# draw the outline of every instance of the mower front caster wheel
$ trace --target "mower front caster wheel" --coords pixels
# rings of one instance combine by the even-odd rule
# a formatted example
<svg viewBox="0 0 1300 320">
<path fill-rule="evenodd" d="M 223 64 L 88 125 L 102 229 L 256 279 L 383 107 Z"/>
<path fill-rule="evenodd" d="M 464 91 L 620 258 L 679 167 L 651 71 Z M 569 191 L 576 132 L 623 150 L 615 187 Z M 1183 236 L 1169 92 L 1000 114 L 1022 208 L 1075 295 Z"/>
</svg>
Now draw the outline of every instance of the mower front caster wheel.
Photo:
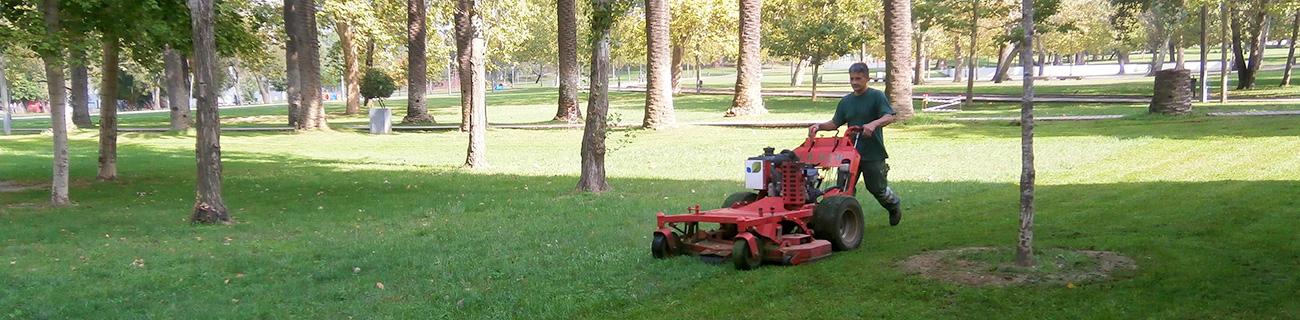
<svg viewBox="0 0 1300 320">
<path fill-rule="evenodd" d="M 668 243 L 668 239 L 664 235 L 660 233 L 655 233 L 652 242 L 651 249 L 653 257 L 657 259 L 664 259 L 670 256 L 670 247 Z"/>
<path fill-rule="evenodd" d="M 761 258 L 758 254 L 754 254 L 750 248 L 747 240 L 740 238 L 735 241 L 735 242 L 731 256 L 733 263 L 738 270 L 751 270 L 761 266 Z"/>
</svg>

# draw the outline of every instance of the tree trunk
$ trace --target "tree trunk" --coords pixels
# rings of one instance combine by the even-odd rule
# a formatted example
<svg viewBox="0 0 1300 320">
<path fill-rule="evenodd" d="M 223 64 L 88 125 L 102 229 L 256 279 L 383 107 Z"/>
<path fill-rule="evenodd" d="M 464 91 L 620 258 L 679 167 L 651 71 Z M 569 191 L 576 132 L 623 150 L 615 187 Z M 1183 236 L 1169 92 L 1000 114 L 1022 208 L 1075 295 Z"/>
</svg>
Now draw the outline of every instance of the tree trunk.
<svg viewBox="0 0 1300 320">
<path fill-rule="evenodd" d="M 912 82 L 911 45 L 912 41 L 911 4 L 910 0 L 884 0 L 884 34 L 886 58 L 886 68 L 885 93 L 896 114 L 897 122 L 904 122 L 913 117 Z"/>
<path fill-rule="evenodd" d="M 1009 69 L 1013 63 L 1013 59 L 1018 59 L 1022 50 L 1022 44 L 1017 42 L 1018 43 L 1012 43 L 1007 54 L 1003 60 L 1006 60 L 999 64 L 998 69 L 995 74 L 994 83 L 1000 83 L 1006 80 L 1010 80 Z"/>
<path fill-rule="evenodd" d="M 969 74 L 967 79 L 966 98 L 963 105 L 964 108 L 969 108 L 973 105 L 974 95 L 973 87 L 974 81 L 978 78 L 977 69 L 978 61 L 976 58 L 978 33 L 979 9 L 980 0 L 972 0 L 971 21 L 971 26 L 969 54 L 968 61 Z"/>
<path fill-rule="evenodd" d="M 1177 46 L 1174 51 L 1175 59 L 1175 69 L 1186 69 L 1185 66 L 1186 60 L 1185 53 L 1185 49 L 1181 46 Z"/>
<path fill-rule="evenodd" d="M 671 60 L 669 26 L 670 15 L 669 10 L 669 4 L 667 0 L 646 0 L 646 19 L 647 59 L 648 70 L 647 81 L 647 89 L 643 123 L 642 128 L 652 130 L 664 129 L 675 125 L 675 118 L 672 86 L 671 81 Z"/>
<path fill-rule="evenodd" d="M 671 46 L 670 70 L 671 76 L 670 83 L 673 93 L 677 94 L 681 92 L 681 80 L 683 73 L 684 58 L 686 49 L 685 50 L 684 44 L 690 41 L 689 35 L 679 35 L 675 42 L 679 42 Z"/>
<path fill-rule="evenodd" d="M 1238 72 L 1238 79 L 1237 90 L 1243 90 L 1254 89 L 1256 73 L 1259 69 L 1271 19 L 1265 10 L 1257 9 L 1243 15 L 1246 16 L 1254 15 L 1255 20 L 1243 22 L 1241 14 L 1233 17 L 1231 24 L 1235 59 Z"/>
<path fill-rule="evenodd" d="M 427 67 L 426 54 L 426 40 L 427 36 L 425 0 L 408 0 L 407 21 L 407 42 L 408 66 L 407 71 L 408 89 L 407 113 L 401 122 L 405 124 L 426 123 L 436 123 L 435 119 L 428 113 L 426 102 Z M 462 107 L 462 114 L 461 131 L 468 131 L 468 108 Z M 460 73 L 462 84 L 462 96 L 469 88 L 464 87 L 466 74 Z"/>
<path fill-rule="evenodd" d="M 301 86 L 301 104 L 299 122 L 296 130 L 324 130 L 328 128 L 322 103 L 321 82 L 321 68 L 319 56 L 318 28 L 315 16 L 315 6 L 313 0 L 292 0 L 298 2 L 298 9 L 300 10 L 302 19 L 297 32 L 301 37 L 298 50 L 299 58 L 298 62 L 300 75 L 299 79 Z"/>
<path fill-rule="evenodd" d="M 1129 52 L 1122 50 L 1117 50 L 1117 59 L 1119 67 L 1119 70 L 1118 74 L 1122 75 L 1126 74 L 1126 65 L 1129 61 Z"/>
<path fill-rule="evenodd" d="M 267 79 L 260 77 L 256 77 L 259 93 L 262 99 L 262 104 L 267 104 L 271 103 L 271 98 L 270 91 L 267 84 Z"/>
<path fill-rule="evenodd" d="M 1021 113 L 1022 153 L 1022 172 L 1020 180 L 1020 219 L 1016 255 L 1016 266 L 1027 268 L 1036 266 L 1033 249 L 1034 231 L 1033 227 L 1036 175 L 1033 144 L 1034 136 L 1034 84 L 1032 67 L 1033 63 L 1034 23 L 1033 0 L 1022 0 L 1022 29 L 1024 33 L 1024 37 L 1020 44 L 1020 60 L 1023 72 L 1023 96 Z"/>
<path fill-rule="evenodd" d="M 916 85 L 921 85 L 926 83 L 925 78 L 925 70 L 928 66 L 925 60 L 925 37 L 923 32 L 918 32 L 916 35 L 914 43 L 915 43 L 915 59 L 913 68 L 914 72 L 912 84 Z"/>
<path fill-rule="evenodd" d="M 457 0 L 458 8 L 454 14 L 457 50 L 461 88 L 461 99 L 462 109 L 467 111 L 466 130 L 469 134 L 469 144 L 467 150 L 467 157 L 463 167 L 468 168 L 484 168 L 489 166 L 486 155 L 485 137 L 486 133 L 485 74 L 484 58 L 485 54 L 485 42 L 481 28 L 482 20 L 476 0 Z"/>
<path fill-rule="evenodd" d="M 53 135 L 53 171 L 51 193 L 52 206 L 59 207 L 71 205 L 68 192 L 69 173 L 68 138 L 68 129 L 66 111 L 66 91 L 63 86 L 65 79 L 62 63 L 63 59 L 61 49 L 56 46 L 50 46 L 56 51 L 48 50 L 42 50 L 41 54 L 48 83 L 47 88 L 51 106 L 51 119 Z M 41 6 L 45 28 L 47 34 L 58 34 L 60 29 L 59 22 L 59 15 L 60 9 L 58 0 L 45 0 Z"/>
<path fill-rule="evenodd" d="M 600 193 L 611 189 L 606 180 L 604 161 L 606 152 L 605 139 L 607 133 L 606 120 L 609 103 L 608 98 L 608 77 L 609 71 L 610 29 L 612 22 L 610 18 L 602 19 L 592 18 L 592 51 L 588 108 L 580 154 L 581 160 L 580 178 L 575 188 L 576 191 Z M 611 16 L 610 0 L 593 0 L 593 16 Z"/>
<path fill-rule="evenodd" d="M 1220 103 L 1226 103 L 1228 98 L 1228 60 L 1228 52 L 1231 50 L 1229 44 L 1229 25 L 1230 17 L 1226 2 L 1220 3 L 1221 17 L 1221 53 L 1220 92 Z"/>
<path fill-rule="evenodd" d="M 584 116 L 578 105 L 579 69 L 577 61 L 578 54 L 577 41 L 576 8 L 576 0 L 558 0 L 557 5 L 558 22 L 559 86 L 559 95 L 556 114 L 553 120 L 576 121 Z"/>
<path fill-rule="evenodd" d="M 298 128 L 301 121 L 302 97 L 301 93 L 302 85 L 300 80 L 301 74 L 299 65 L 302 37 L 297 31 L 302 23 L 299 5 L 297 0 L 285 0 L 284 5 L 284 19 L 286 34 L 288 38 L 285 45 L 286 51 L 286 100 L 288 112 L 288 124 L 293 127 Z"/>
<path fill-rule="evenodd" d="M 791 85 L 794 86 L 802 86 L 803 82 L 803 78 L 807 68 L 810 62 L 810 57 L 801 57 L 796 63 L 792 76 Z"/>
<path fill-rule="evenodd" d="M 739 0 L 740 13 L 739 40 L 739 53 L 737 67 L 737 78 L 732 106 L 725 113 L 725 117 L 746 116 L 755 116 L 767 113 L 761 93 L 761 35 L 760 31 L 761 25 L 762 0 Z"/>
<path fill-rule="evenodd" d="M 117 156 L 116 150 L 117 134 L 117 105 L 119 70 L 119 39 L 115 34 L 107 33 L 101 38 L 103 51 L 101 71 L 101 96 L 98 171 L 97 180 L 115 180 L 117 176 L 116 164 Z"/>
<path fill-rule="evenodd" d="M 1293 67 L 1296 61 L 1295 54 L 1297 36 L 1300 31 L 1300 13 L 1296 13 L 1294 19 L 1291 37 L 1289 43 L 1289 48 L 1284 71 L 1280 86 L 1289 86 Z"/>
<path fill-rule="evenodd" d="M 339 44 L 342 50 L 344 61 L 344 79 L 346 88 L 346 105 L 345 114 L 350 115 L 354 115 L 359 114 L 360 104 L 360 71 L 357 48 L 355 43 L 353 27 L 350 23 L 341 20 L 336 22 L 336 31 L 339 37 Z"/>
<path fill-rule="evenodd" d="M 1152 58 L 1149 64 L 1149 70 L 1146 76 L 1153 76 L 1159 71 L 1163 70 L 1164 60 L 1164 56 L 1162 52 L 1164 45 L 1152 45 Z M 1163 40 L 1166 44 L 1168 40 Z"/>
<path fill-rule="evenodd" d="M 1187 114 L 1191 112 L 1192 104 L 1190 85 L 1191 75 L 1190 71 L 1186 69 L 1171 69 L 1169 70 L 1163 70 L 1157 73 L 1154 84 L 1153 98 L 1149 108 L 1149 113 L 1178 114 Z"/>
<path fill-rule="evenodd" d="M 217 68 L 212 0 L 188 0 L 193 28 L 195 68 L 195 97 L 197 101 L 196 136 L 196 156 L 197 166 L 196 199 L 190 219 L 191 223 L 216 224 L 230 224 L 231 220 L 222 196 L 222 163 L 220 145 L 220 125 L 217 104 L 218 85 L 215 75 Z"/>
<path fill-rule="evenodd" d="M 189 129 L 193 121 L 190 114 L 189 95 L 189 88 L 186 84 L 186 75 L 182 65 L 182 57 L 181 53 L 167 46 L 164 50 L 164 73 L 166 80 L 168 104 L 170 111 L 170 130 L 185 130 Z"/>
<path fill-rule="evenodd" d="M 963 81 L 967 61 L 962 52 L 962 44 L 961 46 L 962 39 L 954 36 L 954 56 L 955 66 L 952 71 L 953 83 L 959 83 Z"/>
<path fill-rule="evenodd" d="M 3 115 L 2 123 L 3 135 L 10 135 L 12 131 L 11 125 L 12 119 L 10 103 L 9 85 L 6 76 L 6 66 L 4 53 L 0 49 L 0 111 Z"/>
<path fill-rule="evenodd" d="M 76 126 L 85 127 L 95 127 L 89 114 L 88 101 L 88 73 L 85 52 L 79 50 L 73 52 L 72 60 L 73 64 L 69 71 L 70 71 L 71 90 L 69 98 L 73 112 L 72 121 Z"/>
<path fill-rule="evenodd" d="M 1200 98 L 1201 103 L 1208 102 L 1209 97 L 1209 92 L 1208 87 L 1209 83 L 1208 78 L 1208 54 L 1209 50 L 1208 41 L 1208 26 L 1209 16 L 1208 5 L 1203 4 L 1201 8 L 1200 17 L 1200 27 L 1201 35 L 1199 44 L 1200 54 L 1200 64 L 1198 69 L 1200 90 L 1197 94 Z"/>
<path fill-rule="evenodd" d="M 233 100 L 234 105 L 243 105 L 244 103 L 243 98 L 242 79 L 240 75 L 238 65 L 239 59 L 235 57 L 232 61 L 230 68 L 230 74 L 233 79 L 235 83 L 233 89 L 234 89 Z"/>
<path fill-rule="evenodd" d="M 1045 69 L 1046 56 L 1044 48 L 1041 40 L 1035 42 L 1036 49 L 1038 50 L 1037 71 L 1037 75 L 1041 76 L 1045 75 Z"/>
<path fill-rule="evenodd" d="M 820 63 L 812 65 L 813 69 L 812 92 L 811 101 L 816 102 L 818 95 L 818 83 L 819 71 Z"/>
</svg>

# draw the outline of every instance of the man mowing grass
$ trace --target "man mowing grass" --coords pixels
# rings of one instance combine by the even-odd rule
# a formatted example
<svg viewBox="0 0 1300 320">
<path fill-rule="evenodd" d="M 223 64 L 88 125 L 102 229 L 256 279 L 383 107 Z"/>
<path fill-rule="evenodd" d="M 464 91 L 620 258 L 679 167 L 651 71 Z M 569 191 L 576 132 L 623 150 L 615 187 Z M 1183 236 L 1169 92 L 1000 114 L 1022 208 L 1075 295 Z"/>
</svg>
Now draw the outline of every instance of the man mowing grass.
<svg viewBox="0 0 1300 320">
<path fill-rule="evenodd" d="M 826 122 L 809 126 L 809 137 L 814 137 L 817 131 L 836 130 L 842 125 L 859 126 L 863 129 L 856 142 L 856 148 L 862 158 L 858 173 L 866 188 L 889 213 L 889 221 L 891 226 L 897 225 L 901 219 L 901 200 L 888 185 L 887 176 L 890 167 L 885 161 L 888 157 L 883 141 L 882 129 L 893 122 L 895 112 L 890 106 L 888 99 L 882 91 L 867 87 L 869 70 L 867 64 L 859 62 L 849 67 L 850 83 L 854 92 L 844 96 L 839 103 L 832 119 Z"/>
</svg>

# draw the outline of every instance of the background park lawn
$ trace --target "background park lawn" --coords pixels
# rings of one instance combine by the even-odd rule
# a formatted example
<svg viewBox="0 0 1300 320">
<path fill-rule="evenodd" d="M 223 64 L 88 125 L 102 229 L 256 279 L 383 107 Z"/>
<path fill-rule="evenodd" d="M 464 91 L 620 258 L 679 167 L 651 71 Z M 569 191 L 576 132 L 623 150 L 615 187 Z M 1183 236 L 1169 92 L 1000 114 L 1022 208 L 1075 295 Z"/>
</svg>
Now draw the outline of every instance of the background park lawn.
<svg viewBox="0 0 1300 320">
<path fill-rule="evenodd" d="M 489 130 L 487 140 L 490 169 L 461 170 L 468 135 L 457 132 L 403 132 L 379 137 L 350 130 L 304 133 L 224 133 L 224 199 L 236 224 L 229 226 L 193 226 L 186 223 L 194 198 L 194 136 L 184 133 L 125 133 L 119 138 L 119 181 L 94 182 L 96 131 L 72 133 L 72 208 L 50 208 L 47 189 L 0 193 L 0 318 L 393 318 L 962 318 L 985 319 L 1105 318 L 1300 318 L 1300 244 L 1293 234 L 1300 229 L 1300 130 L 1294 116 L 1266 117 L 1144 116 L 1144 106 L 1043 106 L 1042 113 L 1078 114 L 1123 111 L 1131 118 L 1088 122 L 1038 122 L 1036 144 L 1038 179 L 1036 245 L 1042 248 L 1111 250 L 1136 259 L 1139 268 L 1097 281 L 1005 287 L 963 287 L 906 274 L 897 265 L 909 256 L 933 250 L 1014 244 L 1017 229 L 1020 128 L 1003 122 L 949 123 L 939 117 L 1014 114 L 1009 103 L 951 115 L 921 114 L 914 122 L 887 128 L 892 183 L 906 203 L 903 224 L 889 228 L 882 208 L 867 204 L 867 232 L 861 249 L 797 267 L 766 266 L 747 273 L 685 257 L 655 261 L 648 250 L 656 212 L 681 213 L 687 206 L 718 207 L 726 194 L 741 190 L 740 163 L 765 147 L 790 148 L 801 142 L 805 129 L 758 129 L 685 126 L 665 131 L 611 132 L 607 169 L 613 191 L 598 195 L 572 193 L 579 169 L 580 130 Z M 51 170 L 49 135 L 0 136 L 0 179 L 22 186 L 47 187 Z M 554 111 L 551 91 L 488 94 L 492 123 L 545 123 Z M 767 100 L 773 114 L 753 120 L 820 120 L 828 117 L 832 103 L 780 98 Z M 677 99 L 679 121 L 720 120 L 726 97 L 686 96 Z M 235 115 L 222 111 L 231 125 L 280 125 L 281 106 Z M 639 122 L 638 94 L 616 94 L 613 103 L 625 122 Z M 122 116 L 123 125 L 165 126 L 165 121 L 147 114 Z M 440 122 L 458 123 L 458 111 L 448 103 L 434 108 Z M 1208 109 L 1291 108 L 1272 105 L 1197 106 L 1197 114 Z"/>
</svg>

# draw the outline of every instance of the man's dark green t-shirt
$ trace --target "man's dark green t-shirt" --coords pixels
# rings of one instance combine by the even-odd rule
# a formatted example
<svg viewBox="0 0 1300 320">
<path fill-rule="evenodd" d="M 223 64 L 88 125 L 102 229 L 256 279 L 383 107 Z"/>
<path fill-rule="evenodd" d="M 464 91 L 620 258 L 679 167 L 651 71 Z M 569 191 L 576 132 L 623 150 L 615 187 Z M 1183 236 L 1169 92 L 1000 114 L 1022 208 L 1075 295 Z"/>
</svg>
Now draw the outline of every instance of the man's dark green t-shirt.
<svg viewBox="0 0 1300 320">
<path fill-rule="evenodd" d="M 851 126 L 861 126 L 876 120 L 887 114 L 895 114 L 889 103 L 888 99 L 882 91 L 873 88 L 869 88 L 860 96 L 850 93 L 842 98 L 832 119 L 838 127 L 847 124 Z M 862 136 L 857 142 L 856 148 L 860 155 L 862 161 L 877 161 L 889 158 L 883 143 L 882 128 L 877 127 L 871 137 Z"/>
</svg>

